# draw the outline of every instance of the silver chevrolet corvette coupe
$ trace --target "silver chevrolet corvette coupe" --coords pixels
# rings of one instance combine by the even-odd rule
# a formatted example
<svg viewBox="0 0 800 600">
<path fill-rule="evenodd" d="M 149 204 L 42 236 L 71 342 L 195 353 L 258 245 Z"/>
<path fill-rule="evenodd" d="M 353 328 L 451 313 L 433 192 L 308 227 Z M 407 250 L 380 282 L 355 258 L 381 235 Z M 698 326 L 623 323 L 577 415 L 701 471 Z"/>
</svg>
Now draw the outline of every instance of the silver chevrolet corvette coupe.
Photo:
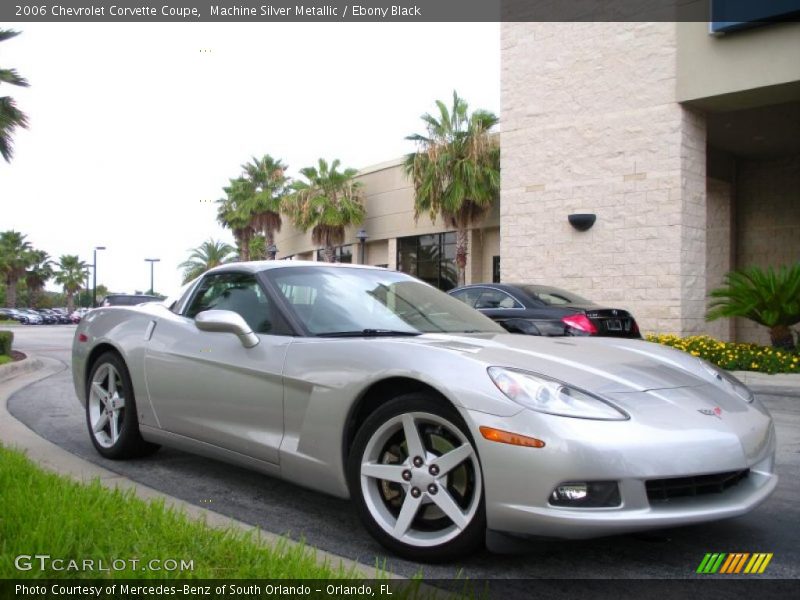
<svg viewBox="0 0 800 600">
<path fill-rule="evenodd" d="M 774 490 L 775 431 L 769 413 L 737 379 L 690 355 L 645 341 L 604 338 L 550 338 L 510 334 L 472 308 L 408 275 L 372 267 L 276 261 L 231 264 L 208 271 L 172 303 L 103 308 L 92 311 L 78 325 L 73 346 L 73 375 L 76 392 L 85 409 L 91 440 L 101 456 L 119 460 L 149 454 L 163 444 L 241 465 L 337 496 L 352 498 L 367 529 L 381 543 L 399 555 L 422 561 L 448 560 L 480 547 L 488 535 L 584 538 L 733 517 L 753 509 Z"/>
</svg>

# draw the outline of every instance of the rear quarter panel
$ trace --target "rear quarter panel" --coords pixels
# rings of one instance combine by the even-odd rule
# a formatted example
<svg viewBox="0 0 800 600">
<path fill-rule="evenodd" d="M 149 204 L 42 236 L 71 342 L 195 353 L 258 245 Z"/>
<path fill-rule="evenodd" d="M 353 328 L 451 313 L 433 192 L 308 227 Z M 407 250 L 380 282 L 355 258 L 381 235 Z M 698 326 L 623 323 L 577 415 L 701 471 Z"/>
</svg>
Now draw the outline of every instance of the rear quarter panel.
<svg viewBox="0 0 800 600">
<path fill-rule="evenodd" d="M 72 351 L 72 368 L 73 382 L 77 398 L 84 407 L 86 403 L 86 382 L 91 366 L 90 359 L 95 351 L 102 353 L 101 346 L 116 351 L 124 360 L 131 378 L 140 420 L 143 413 L 151 411 L 144 373 L 144 352 L 146 331 L 151 321 L 157 321 L 160 312 L 169 310 L 162 305 L 145 305 L 140 307 L 109 307 L 92 310 L 83 318 L 76 329 Z M 86 341 L 80 341 L 82 335 L 86 336 Z"/>
</svg>

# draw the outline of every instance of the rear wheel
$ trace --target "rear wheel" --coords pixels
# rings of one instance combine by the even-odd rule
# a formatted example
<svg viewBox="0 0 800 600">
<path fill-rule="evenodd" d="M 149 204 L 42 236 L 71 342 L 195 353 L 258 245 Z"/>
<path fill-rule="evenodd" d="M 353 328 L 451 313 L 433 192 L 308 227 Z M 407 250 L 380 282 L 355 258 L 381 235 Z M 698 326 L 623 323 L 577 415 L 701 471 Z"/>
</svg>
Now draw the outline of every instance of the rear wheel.
<svg viewBox="0 0 800 600">
<path fill-rule="evenodd" d="M 361 518 L 370 533 L 383 545 L 397 554 L 413 560 L 432 561 L 451 560 L 471 552 L 483 545 L 485 537 L 485 515 L 481 470 L 477 453 L 462 418 L 454 409 L 425 394 L 407 394 L 387 402 L 368 418 L 357 433 L 348 461 L 348 477 L 350 490 Z"/>
<path fill-rule="evenodd" d="M 144 456 L 152 453 L 160 447 L 145 441 L 140 434 L 135 400 L 131 381 L 126 367 L 120 356 L 109 352 L 100 356 L 93 366 L 87 382 L 86 398 L 86 416 L 91 439 L 97 451 L 103 456 L 110 459 L 123 459 Z"/>
</svg>

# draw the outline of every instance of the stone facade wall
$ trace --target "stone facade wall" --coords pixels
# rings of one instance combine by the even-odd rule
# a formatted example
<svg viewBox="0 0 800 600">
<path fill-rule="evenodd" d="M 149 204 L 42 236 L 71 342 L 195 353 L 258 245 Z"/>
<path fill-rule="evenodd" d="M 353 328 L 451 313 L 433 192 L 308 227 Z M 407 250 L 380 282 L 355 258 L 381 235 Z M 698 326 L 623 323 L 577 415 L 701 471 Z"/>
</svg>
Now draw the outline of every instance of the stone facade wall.
<svg viewBox="0 0 800 600">
<path fill-rule="evenodd" d="M 544 283 L 565 287 L 597 301 L 631 309 L 645 331 L 687 333 L 702 330 L 705 299 L 705 119 L 675 103 L 676 23 L 502 23 L 501 116 L 502 131 L 501 260 L 502 280 Z M 578 212 L 597 213 L 597 223 L 588 232 L 578 232 L 568 224 L 567 215 Z"/>
<path fill-rule="evenodd" d="M 736 263 L 738 269 L 750 266 L 773 267 L 800 262 L 800 154 L 788 157 L 759 160 L 742 160 L 737 162 L 736 197 Z M 766 329 L 747 320 L 736 319 L 736 337 L 740 341 L 769 344 L 769 337 Z"/>
</svg>

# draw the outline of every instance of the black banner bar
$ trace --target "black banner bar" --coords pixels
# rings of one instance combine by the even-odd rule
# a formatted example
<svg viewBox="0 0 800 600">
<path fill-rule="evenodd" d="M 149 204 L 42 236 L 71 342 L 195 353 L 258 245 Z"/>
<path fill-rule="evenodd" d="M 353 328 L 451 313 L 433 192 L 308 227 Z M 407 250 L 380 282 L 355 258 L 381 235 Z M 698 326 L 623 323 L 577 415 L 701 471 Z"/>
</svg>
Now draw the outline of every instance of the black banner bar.
<svg viewBox="0 0 800 600">
<path fill-rule="evenodd" d="M 287 599 L 330 600 L 364 598 L 380 600 L 417 600 L 449 598 L 537 600 L 573 598 L 590 598 L 594 600 L 619 600 L 628 598 L 665 600 L 695 598 L 706 600 L 764 600 L 796 598 L 800 596 L 800 581 L 767 579 L 755 576 L 739 575 L 735 576 L 700 576 L 689 579 L 639 579 L 635 580 L 587 579 L 563 580 L 548 579 L 470 580 L 250 580 L 220 579 L 210 580 L 168 579 L 116 580 L 110 579 L 0 580 L 0 600 L 228 600 Z"/>
<path fill-rule="evenodd" d="M 0 21 L 15 22 L 327 22 L 447 22 L 545 21 L 709 21 L 738 22 L 800 20 L 800 0 L 451 0 L 305 0 L 106 0 L 1 0 L 0 5 Z"/>
</svg>

